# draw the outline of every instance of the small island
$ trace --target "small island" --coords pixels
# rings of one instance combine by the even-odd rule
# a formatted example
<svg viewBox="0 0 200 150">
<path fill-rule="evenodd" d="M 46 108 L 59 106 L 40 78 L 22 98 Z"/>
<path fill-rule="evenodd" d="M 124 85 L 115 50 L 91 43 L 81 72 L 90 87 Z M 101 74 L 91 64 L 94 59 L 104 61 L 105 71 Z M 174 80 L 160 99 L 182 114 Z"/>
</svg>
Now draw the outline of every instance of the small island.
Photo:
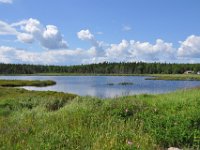
<svg viewBox="0 0 200 150">
<path fill-rule="evenodd" d="M 133 83 L 131 82 L 121 82 L 117 83 L 108 83 L 106 84 L 110 86 L 119 85 L 125 86 L 129 85 L 133 85 Z"/>
<path fill-rule="evenodd" d="M 0 86 L 5 87 L 15 87 L 26 86 L 30 86 L 43 87 L 53 85 L 57 84 L 56 83 L 55 81 L 47 80 L 0 80 Z"/>
</svg>

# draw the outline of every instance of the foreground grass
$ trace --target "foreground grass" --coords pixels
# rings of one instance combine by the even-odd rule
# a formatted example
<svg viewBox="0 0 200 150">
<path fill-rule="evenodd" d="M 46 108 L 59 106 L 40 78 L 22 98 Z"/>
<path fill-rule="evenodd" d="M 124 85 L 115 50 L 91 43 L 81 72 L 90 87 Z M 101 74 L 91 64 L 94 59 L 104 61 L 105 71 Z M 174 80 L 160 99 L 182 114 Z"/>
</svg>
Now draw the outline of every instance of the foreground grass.
<svg viewBox="0 0 200 150">
<path fill-rule="evenodd" d="M 27 86 L 33 86 L 42 87 L 51 85 L 55 85 L 56 83 L 55 81 L 47 80 L 42 81 L 38 80 L 0 80 L 0 86 L 5 87 L 12 87 Z"/>
<path fill-rule="evenodd" d="M 101 99 L 89 97 L 81 97 L 71 94 L 52 92 L 44 92 L 28 91 L 23 89 L 5 88 L 0 88 L 0 149 L 57 149 L 82 150 L 86 149 L 101 150 L 122 149 L 126 150 L 139 149 L 145 150 L 162 149 L 172 146 L 182 148 L 199 149 L 199 142 L 194 138 L 200 136 L 200 89 L 196 88 L 188 90 L 181 90 L 173 93 L 156 95 L 144 95 L 130 96 L 112 99 Z"/>
</svg>

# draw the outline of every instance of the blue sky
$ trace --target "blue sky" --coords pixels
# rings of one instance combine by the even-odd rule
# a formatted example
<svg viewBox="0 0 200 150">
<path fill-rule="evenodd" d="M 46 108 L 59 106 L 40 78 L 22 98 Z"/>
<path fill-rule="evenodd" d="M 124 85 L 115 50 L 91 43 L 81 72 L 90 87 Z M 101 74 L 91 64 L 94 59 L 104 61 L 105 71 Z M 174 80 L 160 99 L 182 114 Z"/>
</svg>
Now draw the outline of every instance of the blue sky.
<svg viewBox="0 0 200 150">
<path fill-rule="evenodd" d="M 55 1 L 39 0 L 0 0 L 0 62 L 7 63 L 20 63 L 43 64 L 70 65 L 88 63 L 96 63 L 104 61 L 116 62 L 123 61 L 165 62 L 190 63 L 200 63 L 200 0 L 59 0 Z"/>
</svg>

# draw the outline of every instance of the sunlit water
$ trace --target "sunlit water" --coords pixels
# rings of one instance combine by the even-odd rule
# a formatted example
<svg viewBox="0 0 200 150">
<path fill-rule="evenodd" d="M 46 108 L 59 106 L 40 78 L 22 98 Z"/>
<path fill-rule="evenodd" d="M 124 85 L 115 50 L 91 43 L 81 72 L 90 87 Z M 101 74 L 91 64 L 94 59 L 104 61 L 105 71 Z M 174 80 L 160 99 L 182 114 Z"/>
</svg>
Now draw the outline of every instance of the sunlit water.
<svg viewBox="0 0 200 150">
<path fill-rule="evenodd" d="M 190 88 L 191 87 L 200 86 L 200 81 L 173 81 L 151 80 L 146 80 L 144 79 L 148 77 L 136 76 L 0 76 L 0 79 L 9 79 L 32 80 L 52 80 L 56 81 L 57 84 L 52 86 L 44 87 L 24 87 L 25 89 L 32 90 L 36 90 L 45 91 L 49 90 L 54 91 L 59 91 L 63 92 L 72 93 L 84 96 L 87 95 L 105 98 L 110 97 L 115 97 L 120 96 L 137 94 L 146 93 L 150 94 L 161 93 L 165 93 L 177 90 L 178 89 Z M 134 84 L 132 85 L 119 85 L 120 82 L 131 82 Z M 108 83 L 114 83 L 114 85 L 108 85 Z"/>
</svg>

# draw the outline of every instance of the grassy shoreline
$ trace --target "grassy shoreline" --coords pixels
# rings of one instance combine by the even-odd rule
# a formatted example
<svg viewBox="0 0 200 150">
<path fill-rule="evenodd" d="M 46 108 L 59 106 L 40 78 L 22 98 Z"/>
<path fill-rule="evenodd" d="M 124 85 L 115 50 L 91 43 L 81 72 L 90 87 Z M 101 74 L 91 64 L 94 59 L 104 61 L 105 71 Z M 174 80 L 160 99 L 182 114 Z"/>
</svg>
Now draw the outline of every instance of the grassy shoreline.
<svg viewBox="0 0 200 150">
<path fill-rule="evenodd" d="M 87 74 L 81 73 L 83 74 L 71 73 L 39 73 L 35 74 L 0 74 L 0 76 L 146 76 L 147 78 L 147 80 L 193 80 L 200 81 L 200 75 L 194 74 Z"/>
<path fill-rule="evenodd" d="M 169 75 L 165 74 L 164 75 L 160 74 L 158 75 L 154 74 L 156 75 L 151 75 L 151 76 L 150 78 L 146 78 L 146 80 L 173 80 L 188 81 L 200 81 L 200 75 L 192 74 L 180 74 L 182 75 L 177 74 L 173 74 Z"/>
<path fill-rule="evenodd" d="M 142 76 L 151 75 L 149 74 L 99 74 L 99 73 L 97 74 L 93 73 L 95 74 L 91 73 L 37 73 L 33 74 L 0 74 L 0 76 Z"/>
<path fill-rule="evenodd" d="M 53 85 L 57 84 L 56 83 L 55 81 L 47 80 L 42 80 L 44 81 L 38 80 L 1 80 L 0 78 L 0 86 L 5 87 L 13 87 L 26 86 L 30 86 L 43 87 Z"/>
<path fill-rule="evenodd" d="M 196 149 L 200 147 L 195 142 L 195 137 L 200 136 L 200 95 L 199 88 L 180 90 L 168 94 L 148 95 L 147 94 L 122 97 L 111 99 L 102 99 L 91 97 L 81 97 L 76 95 L 58 92 L 54 92 L 28 91 L 23 89 L 0 87 L 0 137 L 0 149 L 81 149 L 125 149 L 129 150 L 136 149 L 164 149 L 172 146 L 184 149 L 185 148 Z"/>
</svg>

